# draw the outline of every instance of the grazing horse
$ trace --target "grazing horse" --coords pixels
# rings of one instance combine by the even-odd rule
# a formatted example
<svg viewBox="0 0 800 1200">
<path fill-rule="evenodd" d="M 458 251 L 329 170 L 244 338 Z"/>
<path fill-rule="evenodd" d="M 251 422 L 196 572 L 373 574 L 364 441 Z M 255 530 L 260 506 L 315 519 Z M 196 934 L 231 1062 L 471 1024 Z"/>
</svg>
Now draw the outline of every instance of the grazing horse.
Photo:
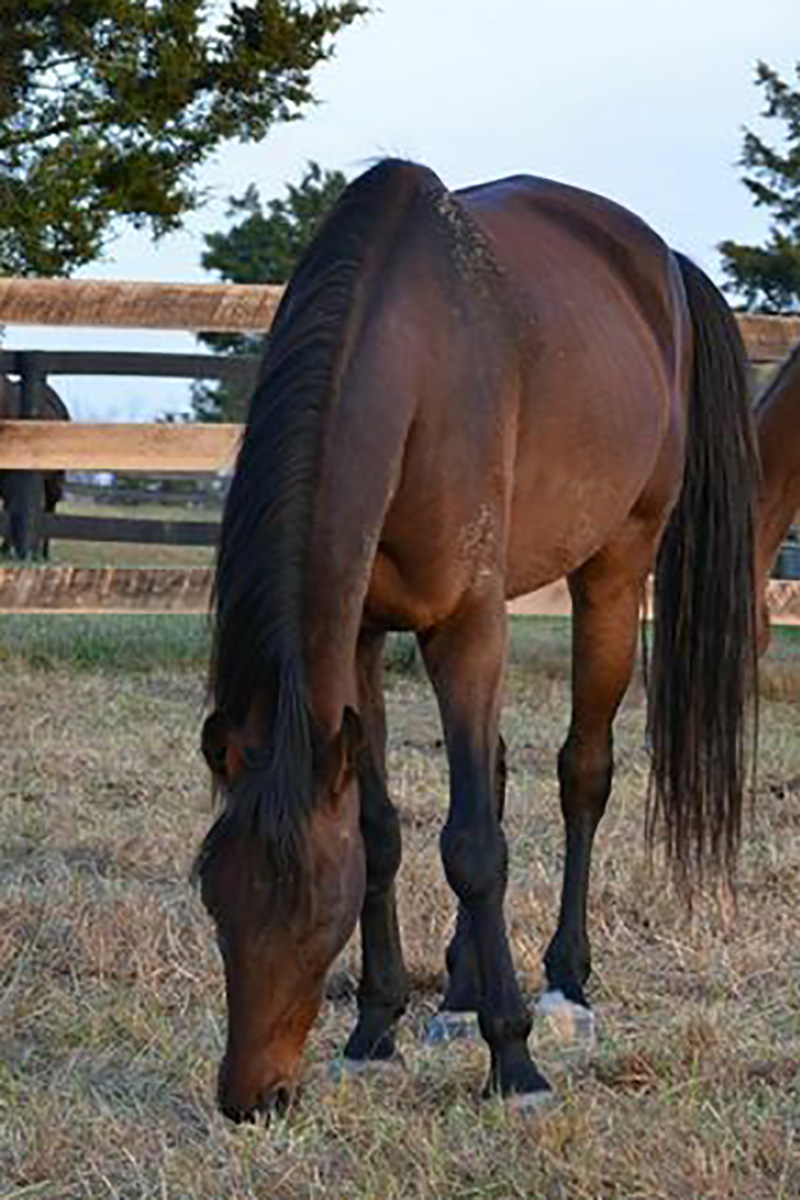
<svg viewBox="0 0 800 1200">
<path fill-rule="evenodd" d="M 0 475 L 0 498 L 9 517 L 9 529 L 1 550 L 6 554 L 13 552 L 18 558 L 25 559 L 32 553 L 39 553 L 47 559 L 49 550 L 48 542 L 35 527 L 37 511 L 52 513 L 64 495 L 64 470 L 42 472 L 11 470 L 1 470 Z M 0 375 L 0 419 L 19 419 L 21 408 L 21 386 Z M 51 386 L 45 386 L 43 397 L 43 412 L 37 414 L 40 420 L 69 420 L 70 416 L 66 406 Z"/>
<path fill-rule="evenodd" d="M 769 618 L 766 602 L 766 584 L 780 547 L 800 507 L 800 346 L 797 346 L 783 364 L 775 378 L 760 397 L 755 410 L 755 419 L 762 476 L 757 547 L 757 577 L 761 607 L 759 627 L 759 642 L 762 649 L 766 648 L 769 638 Z"/>
<path fill-rule="evenodd" d="M 641 220 L 606 199 L 544 179 L 515 177 L 450 193 L 430 169 L 389 159 L 350 184 L 298 267 L 282 301 L 256 386 L 223 518 L 217 562 L 210 712 L 201 743 L 224 806 L 201 846 L 196 865 L 203 901 L 215 921 L 226 977 L 229 1036 L 219 1078 L 220 1107 L 235 1120 L 285 1106 L 293 1092 L 303 1048 L 322 1001 L 326 973 L 360 918 L 363 950 L 357 1022 L 345 1048 L 345 1064 L 390 1060 L 408 989 L 395 905 L 395 877 L 401 858 L 400 824 L 387 792 L 381 655 L 387 630 L 415 630 L 440 709 L 450 773 L 450 806 L 440 839 L 445 876 L 460 901 L 443 1010 L 475 1010 L 492 1058 L 488 1088 L 521 1107 L 550 1092 L 526 1047 L 532 1020 L 516 980 L 504 915 L 508 851 L 502 825 L 504 766 L 499 724 L 507 641 L 506 601 L 566 575 L 573 600 L 573 711 L 558 767 L 566 835 L 563 896 L 557 929 L 545 957 L 549 991 L 582 1006 L 590 967 L 586 904 L 592 842 L 612 785 L 612 722 L 631 676 L 645 584 L 655 566 L 656 630 L 652 649 L 649 723 L 654 779 L 649 821 L 665 828 L 667 850 L 679 875 L 733 864 L 743 787 L 743 710 L 754 661 L 753 510 L 757 475 L 741 339 L 725 302 L 699 269 L 667 247 Z"/>
</svg>

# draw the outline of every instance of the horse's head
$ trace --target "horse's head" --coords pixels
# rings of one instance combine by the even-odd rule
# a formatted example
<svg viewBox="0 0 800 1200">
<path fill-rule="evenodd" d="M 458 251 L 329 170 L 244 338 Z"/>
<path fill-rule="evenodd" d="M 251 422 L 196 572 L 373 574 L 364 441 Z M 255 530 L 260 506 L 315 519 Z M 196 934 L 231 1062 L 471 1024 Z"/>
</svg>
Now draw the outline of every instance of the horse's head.
<svg viewBox="0 0 800 1200">
<path fill-rule="evenodd" d="M 305 1042 L 321 1005 L 327 971 L 349 938 L 357 922 L 365 890 L 364 848 L 359 827 L 359 802 L 355 763 L 361 742 L 360 723 L 352 711 L 346 709 L 340 731 L 315 745 L 313 772 L 315 795 L 300 814 L 286 806 L 279 816 L 270 811 L 271 796 L 258 795 L 259 760 L 245 749 L 245 736 L 214 713 L 205 723 L 202 748 L 216 783 L 227 796 L 227 808 L 206 839 L 198 866 L 203 902 L 215 922 L 225 970 L 228 1011 L 228 1042 L 219 1075 L 218 1098 L 223 1112 L 236 1121 L 285 1107 L 293 1095 Z"/>
</svg>

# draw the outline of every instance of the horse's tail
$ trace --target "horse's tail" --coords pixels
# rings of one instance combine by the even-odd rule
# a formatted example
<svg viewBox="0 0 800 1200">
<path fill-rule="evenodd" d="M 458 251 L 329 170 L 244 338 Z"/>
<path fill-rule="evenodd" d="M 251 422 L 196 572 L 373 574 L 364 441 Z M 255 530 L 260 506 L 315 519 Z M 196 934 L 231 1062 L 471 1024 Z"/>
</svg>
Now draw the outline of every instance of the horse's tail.
<svg viewBox="0 0 800 1200">
<path fill-rule="evenodd" d="M 653 647 L 648 719 L 652 756 L 652 774 L 647 837 L 663 826 L 668 860 L 682 884 L 690 884 L 711 869 L 732 879 L 738 853 L 745 778 L 744 752 L 748 698 L 756 699 L 756 648 L 754 538 L 758 467 L 748 394 L 745 352 L 735 319 L 719 291 L 696 265 L 677 254 L 693 328 L 694 349 L 683 487 L 660 546 L 655 570 Z"/>
</svg>

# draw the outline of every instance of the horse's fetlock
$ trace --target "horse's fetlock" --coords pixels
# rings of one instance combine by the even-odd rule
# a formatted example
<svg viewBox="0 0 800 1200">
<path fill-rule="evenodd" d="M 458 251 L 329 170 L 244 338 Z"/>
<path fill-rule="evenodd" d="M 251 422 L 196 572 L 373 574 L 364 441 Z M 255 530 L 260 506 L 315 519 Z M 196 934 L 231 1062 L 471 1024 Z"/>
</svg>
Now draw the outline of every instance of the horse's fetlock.
<svg viewBox="0 0 800 1200">
<path fill-rule="evenodd" d="M 479 1013 L 479 1027 L 482 1035 L 491 1048 L 504 1046 L 514 1042 L 525 1042 L 530 1034 L 532 1027 L 532 1018 L 527 1006 L 523 1003 L 517 1012 L 500 1015 L 494 1015 L 487 1013 Z"/>
</svg>

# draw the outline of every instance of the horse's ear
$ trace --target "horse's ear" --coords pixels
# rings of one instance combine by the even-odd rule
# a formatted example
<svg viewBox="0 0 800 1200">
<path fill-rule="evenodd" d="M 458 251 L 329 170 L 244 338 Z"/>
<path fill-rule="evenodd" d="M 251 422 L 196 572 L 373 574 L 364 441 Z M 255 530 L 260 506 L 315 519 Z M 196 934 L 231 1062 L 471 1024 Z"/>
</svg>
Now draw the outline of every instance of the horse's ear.
<svg viewBox="0 0 800 1200">
<path fill-rule="evenodd" d="M 340 796 L 351 781 L 357 769 L 359 759 L 365 749 L 366 743 L 361 719 L 353 709 L 348 706 L 344 710 L 341 727 L 330 748 L 326 774 L 327 791 L 335 800 Z"/>
<path fill-rule="evenodd" d="M 215 777 L 227 783 L 227 769 L 226 764 L 229 730 L 227 721 L 223 714 L 217 710 L 207 717 L 203 725 L 201 737 L 201 749 L 210 770 Z"/>
</svg>

